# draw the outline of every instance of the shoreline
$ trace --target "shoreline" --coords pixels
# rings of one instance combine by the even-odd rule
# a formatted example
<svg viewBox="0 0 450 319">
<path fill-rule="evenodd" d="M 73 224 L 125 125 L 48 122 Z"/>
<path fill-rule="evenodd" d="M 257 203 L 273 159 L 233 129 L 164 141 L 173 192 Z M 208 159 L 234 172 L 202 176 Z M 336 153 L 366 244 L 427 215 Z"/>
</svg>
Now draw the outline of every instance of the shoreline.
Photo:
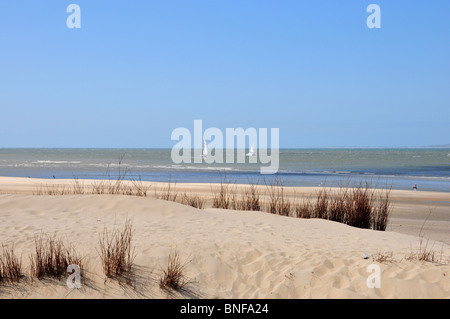
<svg viewBox="0 0 450 319">
<path fill-rule="evenodd" d="M 345 175 L 325 175 L 309 173 L 298 173 L 293 174 L 280 172 L 279 178 L 283 180 L 284 186 L 289 187 L 320 187 L 325 186 L 334 188 L 338 187 L 342 184 L 351 184 L 356 185 L 360 183 L 368 183 L 380 189 L 387 188 L 398 190 L 412 190 L 414 185 L 417 184 L 420 191 L 439 192 L 450 193 L 450 177 L 438 176 L 387 175 L 363 175 L 359 174 Z M 264 180 L 258 172 L 253 172 L 219 171 L 212 172 L 208 169 L 194 171 L 174 169 L 176 174 L 163 171 L 155 171 L 144 175 L 127 173 L 127 179 L 142 179 L 143 182 L 158 183 L 166 183 L 171 179 L 172 183 L 183 184 L 201 184 L 220 183 L 221 177 L 227 177 L 232 180 L 237 184 L 244 185 L 254 181 L 264 185 Z M 72 175 L 55 175 L 57 180 L 67 180 L 82 179 L 88 181 L 93 181 L 106 178 L 104 172 L 100 172 L 89 177 L 83 176 L 79 177 Z M 51 180 L 54 175 L 50 172 L 41 176 L 9 175 L 0 175 L 0 177 L 11 178 L 27 178 L 43 180 Z M 117 174 L 113 173 L 107 177 L 113 180 L 117 178 Z M 266 179 L 269 181 L 273 178 L 269 174 Z M 301 176 L 301 182 L 294 176 Z"/>
</svg>

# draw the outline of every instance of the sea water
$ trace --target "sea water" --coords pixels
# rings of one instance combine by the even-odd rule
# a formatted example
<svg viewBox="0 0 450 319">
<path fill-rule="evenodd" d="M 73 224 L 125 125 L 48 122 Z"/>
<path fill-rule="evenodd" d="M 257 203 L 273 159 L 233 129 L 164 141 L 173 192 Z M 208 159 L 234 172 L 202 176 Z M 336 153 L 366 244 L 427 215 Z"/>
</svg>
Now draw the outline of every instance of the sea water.
<svg viewBox="0 0 450 319">
<path fill-rule="evenodd" d="M 260 183 L 269 182 L 273 178 L 279 178 L 285 186 L 328 186 L 351 185 L 368 182 L 375 187 L 412 190 L 413 185 L 417 184 L 418 190 L 441 191 L 450 192 L 450 149 L 296 149 L 280 149 L 280 168 L 276 175 L 260 175 L 261 163 L 252 164 L 247 157 L 245 163 L 184 164 L 173 164 L 171 157 L 171 149 L 10 149 L 2 148 L 0 152 L 0 176 L 43 178 L 82 179 L 117 178 L 119 172 L 125 174 L 125 179 L 141 179 L 145 181 L 169 181 L 178 183 L 189 182 L 211 183 L 218 182 L 225 178 L 237 183 Z"/>
</svg>

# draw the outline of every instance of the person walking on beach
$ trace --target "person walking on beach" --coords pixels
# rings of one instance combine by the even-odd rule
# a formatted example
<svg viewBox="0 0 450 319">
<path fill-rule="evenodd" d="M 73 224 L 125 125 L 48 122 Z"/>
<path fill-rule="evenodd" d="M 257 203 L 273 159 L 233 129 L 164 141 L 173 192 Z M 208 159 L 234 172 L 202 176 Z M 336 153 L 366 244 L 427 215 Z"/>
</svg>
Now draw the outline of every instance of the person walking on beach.
<svg viewBox="0 0 450 319">
<path fill-rule="evenodd" d="M 414 184 L 413 189 L 415 191 L 417 191 L 417 184 Z"/>
</svg>

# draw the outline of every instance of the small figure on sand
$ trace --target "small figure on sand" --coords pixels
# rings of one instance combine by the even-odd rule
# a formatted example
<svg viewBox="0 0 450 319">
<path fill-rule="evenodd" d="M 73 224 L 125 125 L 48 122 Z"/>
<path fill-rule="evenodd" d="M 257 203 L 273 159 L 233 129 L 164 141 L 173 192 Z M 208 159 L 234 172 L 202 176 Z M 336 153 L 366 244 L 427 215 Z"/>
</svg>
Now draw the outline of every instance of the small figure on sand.
<svg viewBox="0 0 450 319">
<path fill-rule="evenodd" d="M 417 191 L 417 184 L 414 184 L 413 189 L 415 191 Z"/>
</svg>

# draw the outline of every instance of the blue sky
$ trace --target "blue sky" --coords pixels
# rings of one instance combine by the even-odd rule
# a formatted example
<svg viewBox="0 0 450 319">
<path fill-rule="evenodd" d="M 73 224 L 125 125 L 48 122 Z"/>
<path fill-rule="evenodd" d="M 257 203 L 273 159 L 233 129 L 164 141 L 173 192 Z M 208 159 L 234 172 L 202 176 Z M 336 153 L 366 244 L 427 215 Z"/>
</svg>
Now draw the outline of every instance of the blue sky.
<svg viewBox="0 0 450 319">
<path fill-rule="evenodd" d="M 357 147 L 374 146 L 407 147 L 450 143 L 450 0 L 421 1 L 287 0 L 212 0 L 86 1 L 76 0 L 28 1 L 0 1 L 0 147 L 171 147 L 176 143 L 170 139 L 171 131 L 178 127 L 193 128 L 194 119 L 202 119 L 204 127 L 253 127 L 280 128 L 280 147 Z M 73 2 L 81 7 L 81 29 L 68 29 L 66 7 Z M 381 7 L 381 29 L 368 29 L 366 7 L 373 2 Z"/>
</svg>

